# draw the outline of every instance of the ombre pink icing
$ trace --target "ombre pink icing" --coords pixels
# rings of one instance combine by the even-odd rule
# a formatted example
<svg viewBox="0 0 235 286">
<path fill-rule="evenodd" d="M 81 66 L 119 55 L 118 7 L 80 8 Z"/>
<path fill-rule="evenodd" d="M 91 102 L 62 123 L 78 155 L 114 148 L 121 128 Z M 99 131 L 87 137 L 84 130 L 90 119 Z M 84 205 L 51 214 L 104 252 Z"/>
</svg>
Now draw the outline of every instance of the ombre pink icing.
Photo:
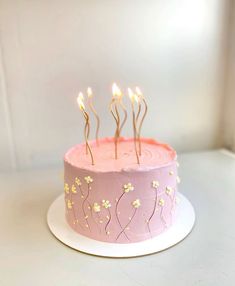
<svg viewBox="0 0 235 286">
<path fill-rule="evenodd" d="M 92 152 L 94 156 L 95 165 L 91 164 L 90 156 L 86 154 L 85 144 L 81 144 L 72 148 L 66 153 L 64 158 L 65 180 L 65 194 L 66 218 L 70 226 L 77 232 L 83 235 L 96 240 L 115 243 L 131 243 L 141 241 L 152 238 L 164 231 L 171 225 L 174 219 L 175 203 L 177 191 L 177 171 L 176 152 L 168 145 L 160 143 L 152 139 L 142 138 L 142 154 L 140 157 L 140 165 L 137 164 L 133 138 L 121 138 L 118 144 L 118 160 L 114 159 L 114 145 L 113 138 L 105 138 L 98 141 L 100 142 L 98 147 L 95 141 L 91 143 Z"/>
</svg>

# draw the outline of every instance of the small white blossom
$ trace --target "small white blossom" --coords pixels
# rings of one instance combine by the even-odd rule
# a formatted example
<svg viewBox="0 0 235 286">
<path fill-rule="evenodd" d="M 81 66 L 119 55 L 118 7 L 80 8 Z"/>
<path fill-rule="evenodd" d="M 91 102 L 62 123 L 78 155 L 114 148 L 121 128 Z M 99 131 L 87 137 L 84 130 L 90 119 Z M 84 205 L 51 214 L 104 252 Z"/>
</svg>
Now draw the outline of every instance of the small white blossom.
<svg viewBox="0 0 235 286">
<path fill-rule="evenodd" d="M 166 191 L 165 191 L 167 195 L 172 195 L 170 194 L 174 191 L 173 190 L 170 186 L 167 186 L 166 189 Z"/>
<path fill-rule="evenodd" d="M 158 203 L 159 206 L 164 206 L 165 204 L 165 203 L 164 199 L 161 198 Z"/>
<path fill-rule="evenodd" d="M 152 183 L 152 187 L 156 189 L 159 187 L 159 182 L 157 180 L 153 180 Z"/>
<path fill-rule="evenodd" d="M 137 199 L 133 201 L 132 204 L 134 208 L 138 208 L 142 205 L 141 204 L 139 199 Z"/>
<path fill-rule="evenodd" d="M 72 200 L 67 200 L 67 207 L 68 209 L 72 209 L 72 207 L 74 203 L 75 202 L 70 201 Z"/>
<path fill-rule="evenodd" d="M 132 184 L 130 183 L 126 183 L 128 184 L 124 184 L 123 189 L 124 192 L 127 193 L 134 190 L 134 188 Z"/>
<path fill-rule="evenodd" d="M 82 184 L 79 178 L 76 177 L 75 179 L 75 183 L 79 186 L 83 185 Z"/>
<path fill-rule="evenodd" d="M 93 180 L 90 176 L 86 176 L 85 178 L 84 176 L 84 180 L 85 180 L 87 184 L 89 184 L 93 182 Z"/>
<path fill-rule="evenodd" d="M 64 190 L 66 194 L 69 194 L 69 187 L 67 183 L 65 183 L 64 186 Z"/>
<path fill-rule="evenodd" d="M 95 202 L 93 205 L 93 208 L 94 212 L 100 212 L 101 208 L 99 204 Z"/>
<path fill-rule="evenodd" d="M 72 185 L 71 190 L 72 193 L 76 194 L 77 193 L 76 188 L 76 186 L 74 185 Z"/>
<path fill-rule="evenodd" d="M 111 207 L 111 202 L 110 204 L 109 200 L 102 200 L 102 206 L 107 209 Z"/>
<path fill-rule="evenodd" d="M 180 177 L 178 175 L 176 178 L 177 183 L 179 184 L 181 181 Z"/>
</svg>

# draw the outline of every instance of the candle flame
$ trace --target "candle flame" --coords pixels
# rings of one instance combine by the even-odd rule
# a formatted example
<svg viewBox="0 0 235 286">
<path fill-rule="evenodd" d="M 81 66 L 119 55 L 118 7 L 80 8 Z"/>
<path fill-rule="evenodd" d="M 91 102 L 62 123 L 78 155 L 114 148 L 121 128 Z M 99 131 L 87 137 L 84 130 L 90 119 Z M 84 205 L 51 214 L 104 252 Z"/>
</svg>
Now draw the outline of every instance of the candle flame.
<svg viewBox="0 0 235 286">
<path fill-rule="evenodd" d="M 134 100 L 135 101 L 138 103 L 139 103 L 139 96 L 133 92 L 131 88 L 128 88 L 128 93 L 129 97 L 133 104 Z"/>
<path fill-rule="evenodd" d="M 112 89 L 113 97 L 119 98 L 118 99 L 122 97 L 122 93 L 120 89 L 115 82 L 114 84 L 113 82 Z"/>
<path fill-rule="evenodd" d="M 135 89 L 138 96 L 143 96 L 143 95 L 139 87 L 137 85 Z"/>
<path fill-rule="evenodd" d="M 87 94 L 89 98 L 92 97 L 93 93 L 91 88 L 89 86 L 87 89 Z"/>
<path fill-rule="evenodd" d="M 84 111 L 82 110 L 85 110 L 84 100 L 84 96 L 83 96 L 82 92 L 79 92 L 79 94 L 77 98 L 77 102 L 80 109 L 80 110 Z"/>
</svg>

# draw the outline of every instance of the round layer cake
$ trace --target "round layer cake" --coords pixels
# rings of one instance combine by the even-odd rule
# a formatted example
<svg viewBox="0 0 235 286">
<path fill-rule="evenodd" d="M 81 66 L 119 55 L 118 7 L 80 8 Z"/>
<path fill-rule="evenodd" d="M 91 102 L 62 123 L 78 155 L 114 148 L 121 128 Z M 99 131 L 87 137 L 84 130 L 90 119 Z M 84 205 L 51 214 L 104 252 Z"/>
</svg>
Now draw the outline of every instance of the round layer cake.
<svg viewBox="0 0 235 286">
<path fill-rule="evenodd" d="M 92 166 L 90 157 L 86 152 L 86 144 L 81 144 L 72 148 L 65 154 L 64 161 L 64 188 L 65 194 L 66 216 L 67 222 L 76 232 L 89 238 L 101 241 L 115 243 L 130 243 L 142 241 L 157 236 L 171 226 L 174 220 L 178 178 L 177 173 L 177 156 L 175 151 L 168 145 L 160 143 L 152 139 L 141 138 L 142 153 L 140 157 L 140 164 L 137 164 L 133 138 L 120 138 L 118 145 L 118 160 L 114 156 L 114 142 L 112 137 L 99 140 L 99 145 L 94 142 L 90 143 L 95 162 Z"/>
</svg>

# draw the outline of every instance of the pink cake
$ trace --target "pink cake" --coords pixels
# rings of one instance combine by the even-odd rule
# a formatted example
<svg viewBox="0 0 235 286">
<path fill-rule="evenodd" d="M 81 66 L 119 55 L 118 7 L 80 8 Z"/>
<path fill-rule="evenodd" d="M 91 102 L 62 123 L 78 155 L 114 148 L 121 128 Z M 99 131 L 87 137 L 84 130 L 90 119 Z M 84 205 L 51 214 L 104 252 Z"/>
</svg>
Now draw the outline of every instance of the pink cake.
<svg viewBox="0 0 235 286">
<path fill-rule="evenodd" d="M 177 190 L 177 183 L 179 179 L 177 175 L 177 156 L 175 151 L 168 145 L 160 143 L 152 139 L 142 138 L 142 153 L 139 166 L 136 162 L 134 143 L 132 138 L 120 138 L 118 146 L 118 160 L 114 159 L 114 145 L 113 138 L 104 138 L 99 141 L 99 146 L 94 142 L 90 142 L 95 161 L 95 165 L 91 164 L 90 157 L 86 153 L 85 144 L 81 144 L 72 148 L 66 153 L 64 158 L 65 180 L 64 189 L 65 193 L 66 217 L 68 224 L 77 232 L 82 235 L 96 240 L 113 243 L 130 243 L 137 242 L 153 238 L 169 228 L 174 220 L 175 205 Z"/>
</svg>

